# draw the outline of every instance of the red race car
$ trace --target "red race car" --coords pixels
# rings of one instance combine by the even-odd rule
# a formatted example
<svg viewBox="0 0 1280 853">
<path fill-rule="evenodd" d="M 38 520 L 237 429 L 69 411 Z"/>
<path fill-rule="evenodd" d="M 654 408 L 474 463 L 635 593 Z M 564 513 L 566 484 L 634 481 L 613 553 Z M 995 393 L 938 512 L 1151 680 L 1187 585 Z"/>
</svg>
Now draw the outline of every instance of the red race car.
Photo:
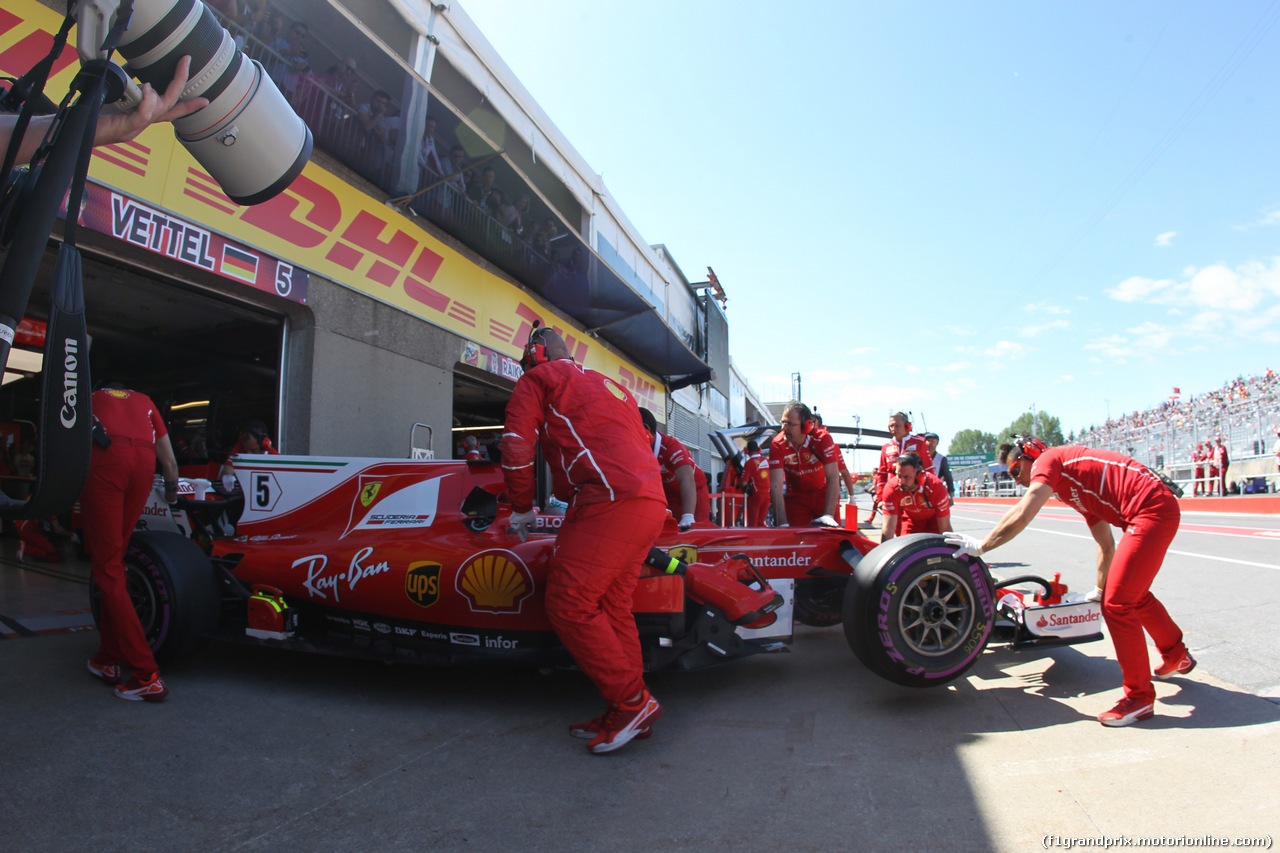
<svg viewBox="0 0 1280 853">
<path fill-rule="evenodd" d="M 526 543 L 509 532 L 501 468 L 488 462 L 243 455 L 235 465 L 240 488 L 231 496 L 215 494 L 200 480 L 174 511 L 154 500 L 126 555 L 130 592 L 158 660 L 171 661 L 187 655 L 206 637 L 378 659 L 443 664 L 490 661 L 546 666 L 573 665 L 543 613 L 543 589 L 559 516 L 543 516 Z M 681 534 L 672 519 L 657 542 L 633 604 L 648 670 L 693 669 L 749 654 L 783 650 L 792 640 L 794 619 L 823 626 L 841 622 L 854 653 L 874 672 L 901 685 L 927 686 L 945 683 L 968 670 L 994 637 L 1022 645 L 1083 641 L 1097 637 L 1097 604 L 1072 602 L 1025 605 L 1020 594 L 996 588 L 982 561 L 957 559 L 937 535 L 906 536 L 878 546 L 855 530 L 807 528 L 723 528 L 703 524 Z M 1053 591 L 1049 582 L 1029 577 L 1026 581 Z"/>
</svg>

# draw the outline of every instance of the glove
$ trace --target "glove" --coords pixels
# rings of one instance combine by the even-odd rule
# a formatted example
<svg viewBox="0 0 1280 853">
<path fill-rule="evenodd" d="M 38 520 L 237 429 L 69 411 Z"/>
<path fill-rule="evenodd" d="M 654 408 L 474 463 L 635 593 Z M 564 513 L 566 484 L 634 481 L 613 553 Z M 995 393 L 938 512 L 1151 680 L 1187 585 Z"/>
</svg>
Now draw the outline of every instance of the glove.
<svg viewBox="0 0 1280 853">
<path fill-rule="evenodd" d="M 1095 587 L 1092 591 L 1085 596 L 1084 600 L 1090 602 L 1102 602 L 1104 593 L 1101 588 Z"/>
<path fill-rule="evenodd" d="M 947 544 L 958 546 L 953 556 L 958 557 L 967 556 L 980 557 L 982 553 L 981 542 L 975 538 L 962 533 L 954 532 L 944 534 L 944 540 Z"/>
<path fill-rule="evenodd" d="M 814 520 L 815 527 L 816 526 L 839 528 L 839 525 L 831 515 L 822 515 Z"/>
<path fill-rule="evenodd" d="M 164 487 L 163 496 L 166 503 L 172 505 L 177 501 L 178 485 L 177 481 L 169 481 L 165 480 Z"/>
<path fill-rule="evenodd" d="M 695 516 L 691 513 L 684 513 L 680 518 L 678 524 L 678 530 L 682 532 L 689 530 L 695 522 Z"/>
<path fill-rule="evenodd" d="M 537 517 L 537 511 L 532 509 L 526 512 L 516 512 L 511 515 L 509 521 L 509 530 L 520 538 L 521 543 L 528 541 L 530 531 Z"/>
</svg>

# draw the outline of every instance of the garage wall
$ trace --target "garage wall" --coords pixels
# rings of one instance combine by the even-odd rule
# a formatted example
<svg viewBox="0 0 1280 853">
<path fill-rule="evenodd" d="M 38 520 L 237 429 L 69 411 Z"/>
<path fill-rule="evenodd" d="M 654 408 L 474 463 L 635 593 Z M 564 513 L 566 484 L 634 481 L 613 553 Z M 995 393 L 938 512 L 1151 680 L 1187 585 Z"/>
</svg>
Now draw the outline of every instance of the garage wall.
<svg viewBox="0 0 1280 853">
<path fill-rule="evenodd" d="M 307 299 L 315 319 L 309 413 L 310 433 L 307 452 L 316 455 L 342 455 L 408 457 L 410 432 L 413 422 L 428 423 L 434 430 L 433 449 L 437 458 L 449 458 L 452 420 L 452 372 L 461 352 L 462 338 L 330 281 L 312 276 Z"/>
</svg>

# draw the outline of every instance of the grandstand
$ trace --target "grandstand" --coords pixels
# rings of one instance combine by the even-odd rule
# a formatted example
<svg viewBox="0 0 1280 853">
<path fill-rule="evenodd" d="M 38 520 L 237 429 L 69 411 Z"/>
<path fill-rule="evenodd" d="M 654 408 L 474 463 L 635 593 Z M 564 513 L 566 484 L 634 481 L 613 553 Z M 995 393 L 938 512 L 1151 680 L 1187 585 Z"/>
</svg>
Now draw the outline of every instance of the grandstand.
<svg viewBox="0 0 1280 853">
<path fill-rule="evenodd" d="M 1272 448 L 1280 429 L 1280 377 L 1270 368 L 1264 374 L 1231 380 L 1216 390 L 1182 399 L 1178 394 L 1154 408 L 1109 420 L 1104 425 L 1083 430 L 1071 439 L 1073 443 L 1108 449 L 1127 454 L 1156 470 L 1162 470 L 1180 483 L 1190 484 L 1193 476 L 1191 455 L 1197 444 L 1221 436 L 1229 454 L 1228 482 L 1241 492 L 1251 487 L 1255 479 L 1261 477 L 1271 491 L 1280 491 L 1280 481 Z"/>
</svg>

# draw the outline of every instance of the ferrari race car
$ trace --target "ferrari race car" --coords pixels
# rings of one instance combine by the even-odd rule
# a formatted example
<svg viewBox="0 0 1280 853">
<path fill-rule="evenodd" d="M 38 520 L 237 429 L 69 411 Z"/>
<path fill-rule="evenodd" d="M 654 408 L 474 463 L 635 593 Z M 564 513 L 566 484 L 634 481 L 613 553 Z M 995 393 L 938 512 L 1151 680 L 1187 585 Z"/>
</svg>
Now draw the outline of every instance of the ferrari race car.
<svg viewBox="0 0 1280 853">
<path fill-rule="evenodd" d="M 543 611 L 543 591 L 560 516 L 543 515 L 526 543 L 510 532 L 501 469 L 488 462 L 243 455 L 236 460 L 238 487 L 230 494 L 204 480 L 183 480 L 174 508 L 154 495 L 125 556 L 130 594 L 158 660 L 180 660 L 208 636 L 316 652 L 438 664 L 490 661 L 545 666 L 572 666 Z M 992 641 L 1021 648 L 1098 639 L 1099 606 L 1072 598 L 1059 583 L 1029 576 L 996 586 L 982 560 L 957 559 L 939 535 L 916 534 L 878 545 L 855 530 L 812 528 L 727 528 L 702 524 L 682 533 L 671 518 L 656 544 L 634 596 L 634 608 L 647 670 L 690 670 L 741 656 L 786 650 L 797 622 L 820 626 L 842 625 L 852 651 L 869 669 L 892 682 L 918 687 L 944 684 L 966 672 Z M 1034 596 L 1016 587 L 1039 586 Z"/>
</svg>

